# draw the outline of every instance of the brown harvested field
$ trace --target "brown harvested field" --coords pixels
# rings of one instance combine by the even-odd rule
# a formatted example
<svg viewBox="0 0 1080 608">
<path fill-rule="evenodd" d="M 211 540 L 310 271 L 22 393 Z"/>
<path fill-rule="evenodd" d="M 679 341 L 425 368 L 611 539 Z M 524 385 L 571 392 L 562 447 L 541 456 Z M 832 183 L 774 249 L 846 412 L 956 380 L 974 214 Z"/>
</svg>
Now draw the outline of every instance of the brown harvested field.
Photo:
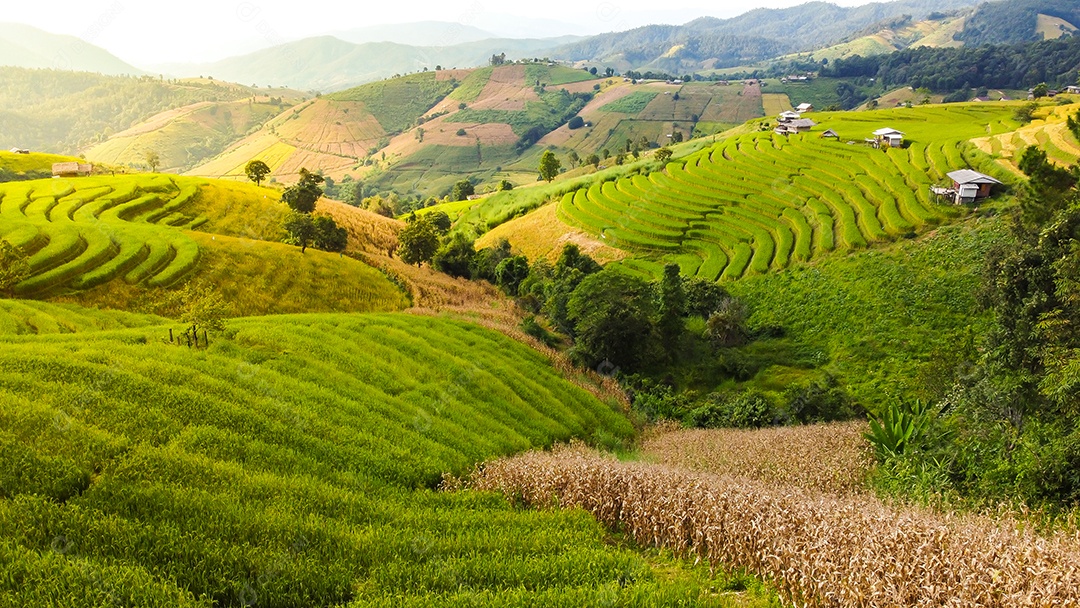
<svg viewBox="0 0 1080 608">
<path fill-rule="evenodd" d="M 282 140 L 297 147 L 331 154 L 360 158 L 367 155 L 368 150 L 386 133 L 362 103 L 334 101 L 319 99 L 299 113 L 296 117 L 277 122 L 276 130 Z"/>
<path fill-rule="evenodd" d="M 599 109 L 608 104 L 616 101 L 636 91 L 634 86 L 628 83 L 619 82 L 609 87 L 606 87 L 589 102 L 583 109 L 581 114 L 587 118 L 593 117 L 597 114 Z"/>
<path fill-rule="evenodd" d="M 470 108 L 515 111 L 525 110 L 527 101 L 538 101 L 539 99 L 531 84 L 525 82 L 525 65 L 520 65 L 500 67 L 492 71 L 490 79 L 476 102 L 469 104 Z"/>
<path fill-rule="evenodd" d="M 297 149 L 281 166 L 274 170 L 273 174 L 279 181 L 290 182 L 298 178 L 300 169 L 305 168 L 313 171 L 317 168 L 322 169 L 325 174 L 335 178 L 339 178 L 354 168 L 356 164 L 355 159 L 333 155 L 311 150 Z"/>
<path fill-rule="evenodd" d="M 933 606 L 1001 608 L 1080 606 L 1080 535 L 1060 533 L 1040 535 L 1011 516 L 945 515 L 921 509 L 890 507 L 873 497 L 847 494 L 834 495 L 812 489 L 746 477 L 699 472 L 673 466 L 620 461 L 578 445 L 547 452 L 535 452 L 485 464 L 475 472 L 471 484 L 475 489 L 502 492 L 514 500 L 542 508 L 581 508 L 641 545 L 664 547 L 680 555 L 707 560 L 713 567 L 742 568 L 771 581 L 786 603 L 809 607 L 882 607 Z"/>
<path fill-rule="evenodd" d="M 721 429 L 714 430 L 661 427 L 644 438 L 641 447 L 642 457 L 651 462 L 705 472 L 741 476 L 768 483 L 780 484 L 841 494 L 866 493 L 865 483 L 874 463 L 870 446 L 863 436 L 867 426 L 863 420 L 833 424 L 770 428 L 757 430 Z"/>
<path fill-rule="evenodd" d="M 723 87 L 719 86 L 714 87 L 714 94 L 712 100 L 699 119 L 705 122 L 718 122 L 732 124 L 741 124 L 751 119 L 764 116 L 763 100 L 760 85 L 752 85 L 748 84 L 740 88 L 736 86 Z"/>
<path fill-rule="evenodd" d="M 439 70 L 435 72 L 437 81 L 444 81 L 455 80 L 462 81 L 473 71 L 469 69 L 445 69 L 443 70 Z"/>
<path fill-rule="evenodd" d="M 149 133 L 160 130 L 172 122 L 181 117 L 191 115 L 201 109 L 216 105 L 218 105 L 214 102 L 205 101 L 165 111 L 155 115 L 143 122 L 123 131 L 114 134 L 109 137 L 116 138 L 132 137 Z"/>
<path fill-rule="evenodd" d="M 324 198 L 318 201 L 317 211 L 333 218 L 338 225 L 346 229 L 349 235 L 346 253 L 366 253 L 386 256 L 395 251 L 398 243 L 398 235 L 406 224 L 396 219 L 386 217 L 336 201 Z"/>
<path fill-rule="evenodd" d="M 645 109 L 636 117 L 641 120 L 678 121 L 691 121 L 694 116 L 700 117 L 712 100 L 713 94 L 710 89 L 715 87 L 696 86 L 685 86 L 670 94 L 661 94 L 654 98 Z M 674 99 L 677 91 L 679 99 Z"/>
<path fill-rule="evenodd" d="M 476 241 L 476 248 L 480 248 L 493 246 L 501 240 L 506 239 L 510 242 L 514 250 L 525 255 L 532 261 L 542 257 L 554 262 L 558 257 L 565 243 L 574 243 L 584 252 L 603 264 L 628 257 L 628 253 L 610 246 L 582 231 L 567 225 L 560 221 L 557 216 L 558 203 L 550 203 L 532 212 L 503 224 L 487 232 Z"/>
<path fill-rule="evenodd" d="M 454 146 L 475 146 L 478 138 L 483 145 L 511 145 L 517 142 L 519 138 L 513 131 L 509 124 L 501 123 L 463 123 L 445 122 L 435 121 L 425 128 L 424 143 L 428 144 Z M 461 136 L 456 134 L 459 129 L 465 129 L 467 135 Z"/>
</svg>

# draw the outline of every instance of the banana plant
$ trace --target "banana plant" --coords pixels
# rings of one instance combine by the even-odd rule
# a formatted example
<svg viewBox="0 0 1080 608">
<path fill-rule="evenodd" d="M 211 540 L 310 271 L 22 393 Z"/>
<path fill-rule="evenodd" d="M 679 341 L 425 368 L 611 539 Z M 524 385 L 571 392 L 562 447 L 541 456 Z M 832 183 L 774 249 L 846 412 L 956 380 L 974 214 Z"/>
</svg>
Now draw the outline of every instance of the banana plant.
<svg viewBox="0 0 1080 608">
<path fill-rule="evenodd" d="M 874 448 L 877 456 L 880 461 L 903 454 L 904 450 L 925 436 L 932 421 L 933 411 L 930 405 L 920 400 L 909 402 L 902 399 L 888 405 L 882 413 L 881 420 L 870 418 L 870 432 L 863 434 Z"/>
</svg>

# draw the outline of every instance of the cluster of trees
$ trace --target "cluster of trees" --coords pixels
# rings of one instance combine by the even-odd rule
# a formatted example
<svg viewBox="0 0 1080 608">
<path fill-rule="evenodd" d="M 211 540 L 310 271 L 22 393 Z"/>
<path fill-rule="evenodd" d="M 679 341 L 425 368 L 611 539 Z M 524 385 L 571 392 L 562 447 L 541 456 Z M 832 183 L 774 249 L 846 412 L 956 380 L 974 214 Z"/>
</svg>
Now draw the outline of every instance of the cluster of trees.
<svg viewBox="0 0 1080 608">
<path fill-rule="evenodd" d="M 821 68 L 821 75 L 839 78 L 875 78 L 882 84 L 888 86 L 910 85 L 916 87 L 925 87 L 936 92 L 948 92 L 983 87 L 999 89 L 1026 89 L 1041 83 L 1071 84 L 1077 81 L 1077 67 L 1080 63 L 1080 36 L 1025 44 L 953 48 L 917 47 L 886 55 L 867 57 L 856 56 L 837 60 Z"/>
<path fill-rule="evenodd" d="M 954 370 L 931 403 L 898 403 L 888 409 L 874 429 L 874 439 L 885 473 L 881 483 L 901 493 L 922 492 L 935 496 L 947 491 L 973 501 L 997 502 L 1006 497 L 1045 507 L 1071 506 L 1080 502 L 1080 188 L 1080 168 L 1062 169 L 1051 164 L 1043 151 L 1031 147 L 1023 153 L 1019 166 L 1030 178 L 1020 193 L 1020 204 L 1013 221 L 1012 242 L 999 245 L 988 255 L 980 301 L 994 316 L 993 326 L 980 341 L 956 346 L 937 367 Z"/>
<path fill-rule="evenodd" d="M 314 216 L 317 201 L 324 195 L 321 185 L 325 179 L 321 176 L 310 172 L 305 168 L 301 168 L 299 180 L 296 184 L 285 189 L 281 197 L 282 202 L 286 203 L 293 212 L 285 219 L 284 228 L 288 235 L 288 242 L 300 246 L 303 254 L 309 246 L 329 252 L 343 252 L 347 245 L 348 235 L 346 229 L 337 226 L 333 219 L 327 216 Z"/>
<path fill-rule="evenodd" d="M 1080 141 L 1080 113 L 1067 117 L 1067 127 L 1074 136 Z"/>
</svg>

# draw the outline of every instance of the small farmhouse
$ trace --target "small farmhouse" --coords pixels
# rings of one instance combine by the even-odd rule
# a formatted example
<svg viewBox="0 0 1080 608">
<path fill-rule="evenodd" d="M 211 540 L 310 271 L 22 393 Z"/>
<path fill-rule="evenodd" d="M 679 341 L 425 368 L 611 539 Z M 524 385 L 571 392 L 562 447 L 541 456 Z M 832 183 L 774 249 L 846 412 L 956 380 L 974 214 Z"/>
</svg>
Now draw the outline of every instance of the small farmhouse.
<svg viewBox="0 0 1080 608">
<path fill-rule="evenodd" d="M 971 170 L 959 170 L 947 174 L 948 178 L 952 180 L 955 193 L 955 203 L 960 204 L 972 203 L 978 200 L 987 198 L 991 195 L 993 186 L 1003 183 L 987 175 Z"/>
<path fill-rule="evenodd" d="M 802 103 L 796 107 L 796 112 L 802 113 L 809 112 L 813 110 L 813 105 L 809 103 Z"/>
<path fill-rule="evenodd" d="M 30 150 L 16 147 L 9 149 L 10 153 L 17 154 L 30 154 Z"/>
<path fill-rule="evenodd" d="M 786 123 L 791 121 L 800 119 L 801 115 L 797 112 L 791 111 L 786 111 L 778 114 L 778 122 Z"/>
<path fill-rule="evenodd" d="M 904 133 L 898 130 L 890 128 L 883 128 L 875 131 L 873 134 L 875 138 L 874 140 L 878 147 L 886 146 L 891 147 L 904 147 Z"/>
<path fill-rule="evenodd" d="M 817 124 L 813 120 L 807 119 L 796 119 L 779 125 L 775 130 L 776 133 L 784 135 L 788 135 L 807 132 Z"/>
<path fill-rule="evenodd" d="M 64 163 L 54 163 L 52 166 L 53 177 L 67 178 L 87 176 L 91 175 L 93 168 L 93 164 L 84 164 L 76 162 L 66 162 Z"/>
<path fill-rule="evenodd" d="M 820 136 L 822 138 L 829 139 L 833 139 L 840 140 L 838 133 L 832 129 L 825 130 Z"/>
<path fill-rule="evenodd" d="M 1066 93 L 1071 94 L 1080 94 L 1080 86 L 1074 86 L 1067 86 L 1066 89 Z"/>
</svg>

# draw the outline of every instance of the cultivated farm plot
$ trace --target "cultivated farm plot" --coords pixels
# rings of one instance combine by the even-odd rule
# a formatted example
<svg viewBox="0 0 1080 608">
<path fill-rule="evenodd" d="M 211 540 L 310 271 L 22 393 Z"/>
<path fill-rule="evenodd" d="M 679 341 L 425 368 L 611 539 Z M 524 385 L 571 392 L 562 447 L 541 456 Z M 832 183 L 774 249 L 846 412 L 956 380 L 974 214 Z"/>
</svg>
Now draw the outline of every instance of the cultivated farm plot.
<svg viewBox="0 0 1080 608">
<path fill-rule="evenodd" d="M 462 475 L 484 460 L 579 437 L 629 438 L 634 428 L 620 412 L 562 378 L 545 356 L 496 332 L 448 319 L 398 315 L 307 315 L 238 319 L 199 350 L 167 345 L 168 322 L 115 330 L 116 322 L 102 320 L 103 333 L 89 322 L 76 334 L 0 336 L 0 563 L 0 604 L 44 607 L 60 596 L 70 608 L 110 605 L 209 608 L 213 606 L 599 606 L 749 606 L 718 597 L 709 573 L 699 578 L 606 542 L 603 527 L 585 513 L 524 511 L 489 493 L 432 491 L 446 474 Z M 0 305 L 0 328 L 9 312 L 29 314 Z M 56 307 L 27 303 L 49 316 Z"/>
<path fill-rule="evenodd" d="M 797 457 L 777 454 L 784 442 L 768 443 L 773 430 L 744 437 L 743 445 L 774 452 L 774 463 L 781 472 L 750 470 L 713 461 L 709 448 L 725 445 L 722 436 L 708 437 L 709 431 L 698 432 L 697 447 L 706 451 L 692 454 L 678 445 L 658 464 L 628 462 L 578 447 L 526 454 L 487 464 L 472 480 L 477 489 L 501 491 L 528 505 L 541 508 L 581 508 L 641 545 L 662 547 L 719 566 L 744 568 L 773 582 L 786 606 L 880 608 L 900 606 L 981 606 L 997 608 L 1074 606 L 1080 603 L 1080 539 L 1069 533 L 1038 534 L 1028 522 L 1006 516 L 946 515 L 924 509 L 891 506 L 872 496 L 833 488 L 803 487 L 781 481 L 789 473 L 801 474 Z M 801 429 L 787 431 L 788 436 L 803 433 Z M 685 435 L 672 441 L 696 439 Z"/>
<path fill-rule="evenodd" d="M 755 133 L 725 140 L 703 151 L 668 165 L 665 171 L 619 179 L 566 194 L 559 207 L 559 218 L 599 236 L 605 243 L 637 254 L 642 261 L 679 263 L 684 273 L 712 280 L 731 279 L 783 269 L 836 250 L 849 251 L 895 240 L 963 214 L 959 207 L 938 205 L 929 192 L 929 185 L 940 182 L 949 171 L 970 166 L 960 146 L 967 139 L 991 129 L 1006 129 L 1010 108 L 970 105 L 848 114 L 815 114 L 822 123 L 814 132 L 788 137 L 767 133 Z M 849 141 L 890 123 L 910 133 L 913 139 L 907 149 L 880 150 L 821 139 L 817 133 L 831 127 Z"/>
<path fill-rule="evenodd" d="M 199 246 L 181 230 L 194 228 L 206 221 L 205 217 L 190 215 L 184 211 L 199 190 L 193 181 L 160 176 L 125 176 L 40 180 L 0 185 L 0 236 L 28 254 L 31 276 L 16 286 L 16 293 L 25 296 L 40 296 L 67 289 L 86 289 L 117 279 L 153 287 L 167 287 L 186 277 L 199 262 Z"/>
<path fill-rule="evenodd" d="M 1062 166 L 1070 166 L 1080 160 L 1080 142 L 1067 128 L 1066 119 L 1080 111 L 1080 104 L 1071 104 L 1042 110 L 1039 118 L 1015 131 L 998 132 L 972 141 L 982 151 L 998 158 L 998 163 L 1014 173 L 1020 173 L 1017 164 L 1024 149 L 1030 146 L 1035 146 L 1044 150 L 1051 161 Z"/>
</svg>

